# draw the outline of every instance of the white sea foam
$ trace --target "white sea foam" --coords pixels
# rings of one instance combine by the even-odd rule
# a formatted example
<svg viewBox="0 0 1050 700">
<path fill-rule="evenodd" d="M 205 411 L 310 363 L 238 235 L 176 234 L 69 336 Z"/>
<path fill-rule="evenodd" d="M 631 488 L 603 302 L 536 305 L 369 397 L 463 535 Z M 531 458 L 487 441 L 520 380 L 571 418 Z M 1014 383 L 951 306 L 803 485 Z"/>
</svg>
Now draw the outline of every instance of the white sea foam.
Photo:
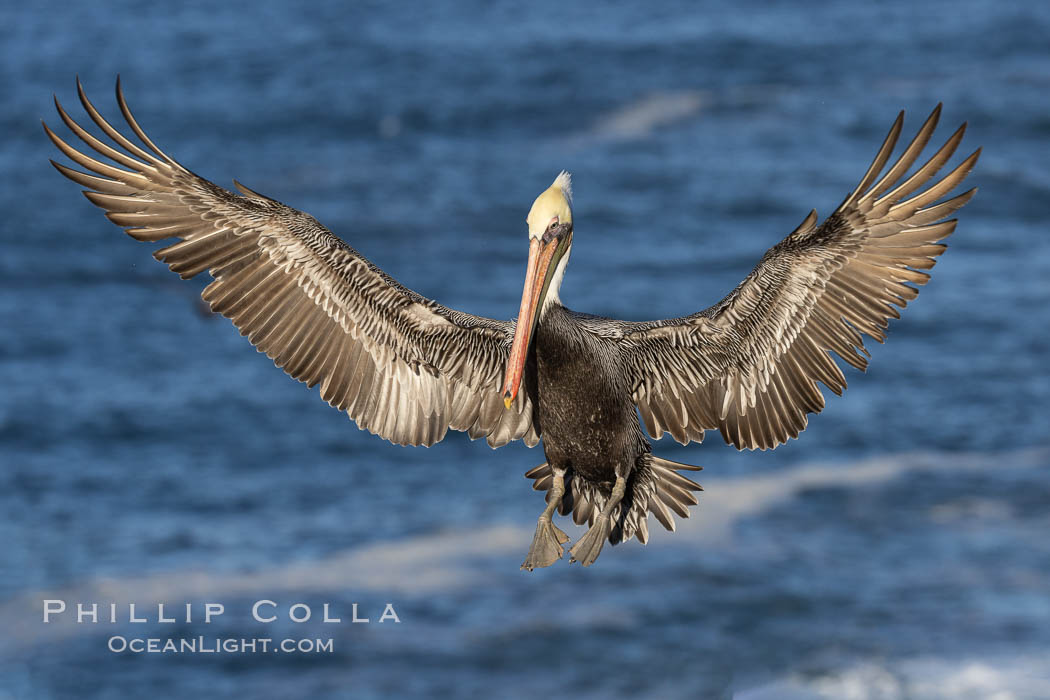
<svg viewBox="0 0 1050 700">
<path fill-rule="evenodd" d="M 802 490 L 821 487 L 854 488 L 888 481 L 905 473 L 947 471 L 959 473 L 991 469 L 996 465 L 1006 463 L 1020 467 L 1045 466 L 1050 460 L 1050 449 L 1041 447 L 1002 453 L 942 453 L 922 452 L 883 456 L 848 464 L 810 464 L 746 477 L 725 479 L 700 478 L 706 490 L 701 495 L 701 504 L 689 520 L 682 521 L 674 538 L 686 537 L 698 539 L 712 545 L 723 544 L 730 540 L 732 526 L 743 517 L 752 516 L 793 498 Z M 1001 514 L 1006 507 L 983 503 L 983 511 Z M 668 540 L 663 536 L 656 538 L 662 543 Z"/>
<path fill-rule="evenodd" d="M 798 674 L 735 693 L 735 700 L 892 700 L 908 698 L 914 700 L 1010 700 L 1050 698 L 1050 653 L 1023 653 L 1009 656 L 973 658 L 952 658 L 924 657 L 881 664 L 868 661 L 818 674 L 803 676 Z"/>
<path fill-rule="evenodd" d="M 587 129 L 570 137 L 567 145 L 579 147 L 595 142 L 608 141 L 621 141 L 645 138 L 661 128 L 674 125 L 698 114 L 705 104 L 706 94 L 695 89 L 652 93 L 601 116 Z"/>
</svg>

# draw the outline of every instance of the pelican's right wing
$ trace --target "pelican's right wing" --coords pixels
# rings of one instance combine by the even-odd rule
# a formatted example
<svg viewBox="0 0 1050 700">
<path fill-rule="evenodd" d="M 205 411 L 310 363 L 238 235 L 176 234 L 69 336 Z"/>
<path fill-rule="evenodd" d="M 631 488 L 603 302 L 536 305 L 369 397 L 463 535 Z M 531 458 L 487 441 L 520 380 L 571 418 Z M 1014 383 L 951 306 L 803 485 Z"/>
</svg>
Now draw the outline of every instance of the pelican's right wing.
<svg viewBox="0 0 1050 700">
<path fill-rule="evenodd" d="M 63 175 L 86 187 L 85 195 L 134 239 L 152 242 L 175 237 L 182 240 L 153 254 L 185 279 L 207 270 L 214 279 L 201 295 L 213 310 L 231 319 L 243 335 L 293 377 L 312 386 L 319 384 L 322 399 L 347 413 L 362 428 L 398 444 L 430 445 L 442 439 L 449 428 L 466 431 L 473 438 L 485 436 L 493 448 L 519 438 L 532 446 L 539 441 L 530 400 L 524 391 L 507 411 L 499 391 L 515 325 L 450 310 L 401 286 L 311 217 L 235 183 L 244 196 L 238 196 L 192 173 L 157 148 L 133 119 L 117 83 L 117 100 L 125 120 L 146 148 L 138 146 L 106 122 L 87 99 L 78 80 L 79 99 L 93 122 L 123 151 L 99 139 L 78 125 L 55 100 L 61 120 L 90 148 L 121 167 L 102 162 L 71 147 L 45 125 L 48 136 L 63 153 L 91 174 L 53 163 Z"/>
<path fill-rule="evenodd" d="M 794 232 L 768 251 L 749 276 L 722 301 L 704 311 L 682 318 L 620 325 L 622 353 L 636 403 L 650 434 L 657 438 L 668 430 L 678 442 L 701 441 L 705 430 L 718 429 L 726 441 L 739 448 L 771 448 L 797 435 L 807 425 L 807 415 L 825 407 L 818 381 L 838 394 L 846 387 L 845 378 L 830 355 L 831 351 L 862 371 L 868 363 L 861 333 L 882 341 L 887 321 L 919 293 L 915 286 L 925 284 L 937 257 L 946 247 L 937 242 L 953 232 L 956 220 L 943 220 L 970 199 L 974 189 L 935 205 L 963 181 L 977 160 L 979 149 L 938 182 L 929 182 L 952 155 L 965 133 L 963 124 L 929 160 L 909 176 L 905 176 L 927 144 L 940 116 L 939 105 L 900 157 L 881 177 L 901 131 L 902 112 L 859 185 L 819 227 L 814 210 Z"/>
</svg>

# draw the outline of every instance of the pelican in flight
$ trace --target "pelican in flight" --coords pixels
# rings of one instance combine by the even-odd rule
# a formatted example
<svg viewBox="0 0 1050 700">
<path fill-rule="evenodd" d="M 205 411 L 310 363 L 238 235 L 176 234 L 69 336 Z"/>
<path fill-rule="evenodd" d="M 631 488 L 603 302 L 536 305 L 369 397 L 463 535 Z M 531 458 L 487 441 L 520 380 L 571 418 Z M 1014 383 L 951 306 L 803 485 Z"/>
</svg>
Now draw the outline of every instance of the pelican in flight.
<svg viewBox="0 0 1050 700">
<path fill-rule="evenodd" d="M 108 142 L 83 128 L 54 100 L 61 120 L 88 148 L 79 151 L 43 125 L 54 145 L 83 170 L 51 161 L 62 174 L 85 188 L 85 196 L 137 241 L 178 240 L 152 254 L 184 279 L 206 272 L 213 278 L 202 298 L 289 375 L 313 388 L 365 430 L 401 445 L 433 445 L 452 428 L 499 447 L 516 439 L 534 447 L 542 438 L 546 462 L 525 474 L 547 498 L 522 569 L 549 566 L 563 556 L 568 536 L 552 522 L 556 512 L 589 527 L 570 550 L 571 559 L 589 567 L 607 542 L 648 541 L 648 515 L 673 532 L 675 515 L 686 518 L 701 486 L 678 472 L 700 469 L 654 456 L 649 441 L 668 433 L 684 445 L 715 429 L 736 449 L 770 449 L 798 435 L 825 404 L 818 382 L 839 395 L 847 384 L 831 352 L 860 371 L 868 364 L 862 334 L 883 342 L 889 319 L 915 297 L 957 223 L 946 218 L 969 201 L 975 189 L 945 199 L 973 169 L 979 149 L 939 180 L 934 179 L 962 141 L 965 124 L 908 176 L 940 120 L 939 104 L 897 159 L 887 167 L 902 130 L 902 111 L 858 185 L 819 226 L 815 210 L 764 255 L 752 272 L 719 303 L 689 316 L 645 322 L 620 321 L 572 311 L 558 297 L 575 234 L 570 174 L 563 172 L 535 200 L 528 214 L 528 261 L 517 321 L 492 320 L 447 308 L 404 287 L 308 215 L 234 182 L 238 195 L 194 174 L 158 148 L 132 116 L 117 81 L 116 101 L 137 143 L 102 118 L 77 81 L 80 103 Z"/>
</svg>

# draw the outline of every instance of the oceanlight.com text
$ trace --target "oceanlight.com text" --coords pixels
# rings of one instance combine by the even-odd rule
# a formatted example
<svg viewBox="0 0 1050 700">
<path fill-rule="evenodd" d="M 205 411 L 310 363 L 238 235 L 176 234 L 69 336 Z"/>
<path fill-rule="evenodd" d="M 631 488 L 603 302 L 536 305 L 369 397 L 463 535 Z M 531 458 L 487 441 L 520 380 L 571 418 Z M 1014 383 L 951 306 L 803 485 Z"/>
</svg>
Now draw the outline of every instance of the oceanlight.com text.
<svg viewBox="0 0 1050 700">
<path fill-rule="evenodd" d="M 177 654 L 192 653 L 216 653 L 239 654 L 264 653 L 334 653 L 334 639 L 308 639 L 236 638 L 208 637 L 204 636 L 181 638 L 144 638 L 115 635 L 109 638 L 107 646 L 112 653 L 173 653 Z"/>
</svg>

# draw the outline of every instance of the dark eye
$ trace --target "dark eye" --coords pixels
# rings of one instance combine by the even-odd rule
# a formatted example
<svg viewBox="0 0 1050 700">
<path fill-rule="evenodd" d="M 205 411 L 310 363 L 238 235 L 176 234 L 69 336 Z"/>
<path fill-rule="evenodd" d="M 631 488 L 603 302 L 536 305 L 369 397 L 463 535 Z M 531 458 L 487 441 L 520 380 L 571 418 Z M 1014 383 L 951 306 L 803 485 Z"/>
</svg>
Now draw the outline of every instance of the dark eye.
<svg viewBox="0 0 1050 700">
<path fill-rule="evenodd" d="M 555 216 L 550 222 L 548 226 L 548 231 L 550 231 L 556 228 L 559 224 L 559 219 Z"/>
</svg>

